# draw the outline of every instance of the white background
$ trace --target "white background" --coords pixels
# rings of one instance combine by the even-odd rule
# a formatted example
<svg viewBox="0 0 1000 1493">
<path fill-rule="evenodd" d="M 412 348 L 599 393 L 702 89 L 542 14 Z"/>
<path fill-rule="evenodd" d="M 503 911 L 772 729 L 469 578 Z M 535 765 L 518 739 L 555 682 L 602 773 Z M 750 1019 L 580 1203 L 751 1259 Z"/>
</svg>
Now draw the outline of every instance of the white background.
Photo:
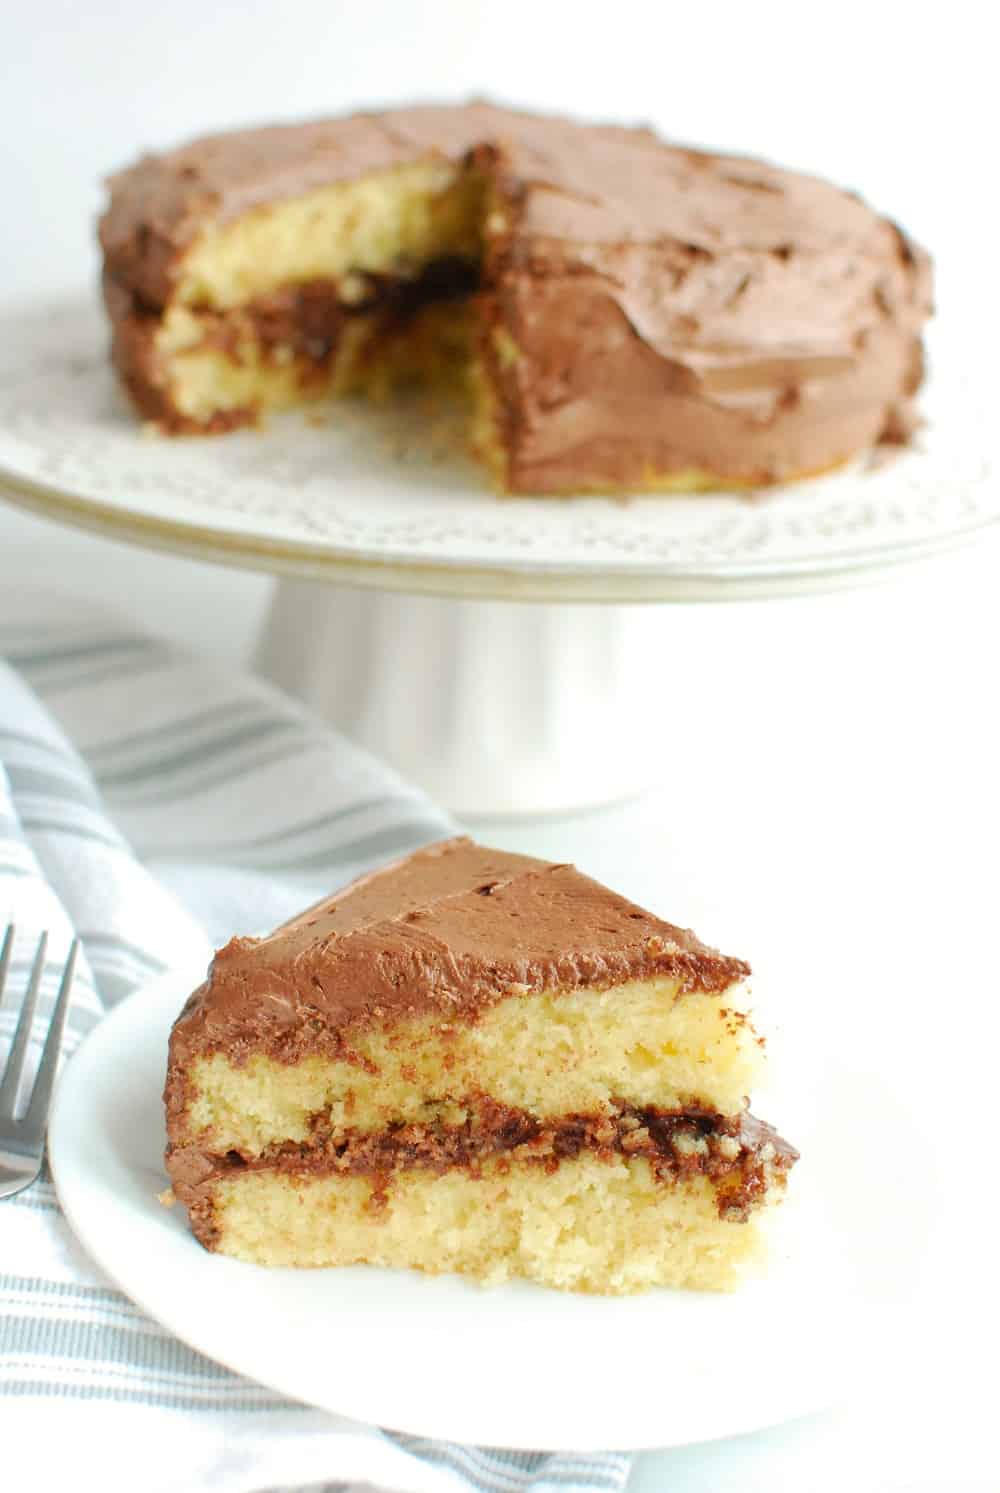
<svg viewBox="0 0 1000 1493">
<path fill-rule="evenodd" d="M 998 1024 L 997 761 L 998 546 L 989 540 L 869 590 L 808 600 L 675 610 L 677 652 L 704 665 L 704 679 L 677 701 L 677 729 L 664 744 L 664 785 L 640 804 L 565 819 L 481 827 L 494 841 L 577 862 L 677 921 L 754 960 L 762 1017 L 787 1060 L 821 1070 L 828 1054 L 840 1054 L 905 1103 L 913 1124 L 904 1136 L 871 1136 L 872 1147 L 920 1144 L 953 1177 L 929 1252 L 931 1285 L 901 1340 L 897 1372 L 840 1411 L 757 1436 L 639 1460 L 634 1487 L 696 1493 L 845 1489 L 901 1491 L 1000 1488 L 994 1438 L 998 1312 L 996 1241 L 987 1226 L 995 1184 Z M 997 322 L 995 239 L 997 109 L 994 47 L 978 5 L 605 4 L 442 0 L 437 5 L 370 0 L 176 1 L 164 6 L 8 2 L 0 7 L 0 298 L 40 297 L 94 280 L 93 224 L 101 175 L 138 153 L 217 126 L 338 111 L 352 104 L 482 94 L 529 105 L 655 123 L 673 136 L 771 155 L 854 186 L 908 226 L 937 255 L 940 321 L 965 329 L 968 362 L 995 382 Z M 271 583 L 86 538 L 0 507 L 0 585 L 25 575 L 115 602 L 144 623 L 234 660 L 248 658 Z M 720 1343 L 720 1375 L 753 1373 L 753 1344 Z M 651 671 L 650 690 L 668 686 L 670 659 Z M 642 701 L 622 730 L 642 730 Z M 924 1248 L 900 1226 L 900 1250 Z"/>
</svg>

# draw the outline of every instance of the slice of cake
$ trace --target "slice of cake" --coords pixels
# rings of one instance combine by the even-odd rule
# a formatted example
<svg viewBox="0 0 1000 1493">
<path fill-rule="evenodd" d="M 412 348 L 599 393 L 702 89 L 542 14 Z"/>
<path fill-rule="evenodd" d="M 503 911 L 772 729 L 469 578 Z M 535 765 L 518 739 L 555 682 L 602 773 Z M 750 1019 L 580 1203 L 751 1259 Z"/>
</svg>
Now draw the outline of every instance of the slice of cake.
<svg viewBox="0 0 1000 1493">
<path fill-rule="evenodd" d="M 214 432 L 254 422 L 266 410 L 353 391 L 381 392 L 402 379 L 467 386 L 472 444 L 503 492 L 547 494 L 759 485 L 828 469 L 883 439 L 904 439 L 922 372 L 921 333 L 930 309 L 930 262 L 900 230 L 849 192 L 770 164 L 668 145 L 648 130 L 593 125 L 477 104 L 409 108 L 211 136 L 140 162 L 114 177 L 100 231 L 115 364 L 140 413 L 166 432 Z"/>
<path fill-rule="evenodd" d="M 628 1293 L 658 1285 L 728 1288 L 760 1244 L 761 1221 L 781 1195 L 796 1152 L 746 1109 L 746 1097 L 761 1074 L 762 1046 L 746 1014 L 748 966 L 711 949 L 567 866 L 490 850 L 460 838 L 433 846 L 353 884 L 264 939 L 235 938 L 216 955 L 207 982 L 192 996 L 172 1031 L 166 1087 L 168 1173 L 199 1240 L 208 1248 L 271 1266 L 371 1264 L 468 1273 L 493 1282 L 520 1275 L 558 1287 Z"/>
</svg>

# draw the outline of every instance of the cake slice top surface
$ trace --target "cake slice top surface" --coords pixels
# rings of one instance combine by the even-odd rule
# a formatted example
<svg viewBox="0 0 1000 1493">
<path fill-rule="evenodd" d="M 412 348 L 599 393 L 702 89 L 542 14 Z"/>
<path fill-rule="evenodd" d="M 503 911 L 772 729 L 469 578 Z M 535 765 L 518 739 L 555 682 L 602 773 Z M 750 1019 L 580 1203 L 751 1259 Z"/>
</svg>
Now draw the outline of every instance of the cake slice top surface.
<svg viewBox="0 0 1000 1493">
<path fill-rule="evenodd" d="M 309 909 L 264 939 L 234 938 L 216 955 L 206 983 L 195 993 L 175 1028 L 175 1038 L 199 1047 L 231 1043 L 238 1033 L 250 1047 L 291 1028 L 337 1029 L 431 1013 L 467 1019 L 506 996 L 610 986 L 631 980 L 661 977 L 677 981 L 681 991 L 721 992 L 750 972 L 746 964 L 703 945 L 694 935 L 659 919 L 569 866 L 485 848 L 461 837 L 434 845 L 353 883 L 343 891 Z"/>
</svg>

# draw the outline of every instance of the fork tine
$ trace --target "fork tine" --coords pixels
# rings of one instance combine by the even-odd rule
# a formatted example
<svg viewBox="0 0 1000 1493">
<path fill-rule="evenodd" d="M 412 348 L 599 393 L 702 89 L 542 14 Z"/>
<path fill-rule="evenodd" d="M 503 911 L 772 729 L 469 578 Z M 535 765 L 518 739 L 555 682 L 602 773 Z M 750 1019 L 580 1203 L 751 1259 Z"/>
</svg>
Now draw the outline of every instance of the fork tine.
<svg viewBox="0 0 1000 1493">
<path fill-rule="evenodd" d="M 0 1116 L 13 1117 L 17 1095 L 25 1063 L 27 1050 L 43 974 L 47 944 L 47 933 L 43 933 L 40 938 L 27 990 L 22 1003 L 18 1021 L 0 1089 Z M 14 940 L 5 939 L 5 954 L 9 960 L 9 946 Z"/>
<path fill-rule="evenodd" d="M 57 1068 L 71 993 L 79 942 L 74 939 L 62 978 L 27 1110 L 24 1119 L 24 1124 L 31 1140 L 33 1131 L 37 1132 L 37 1140 L 41 1139 Z"/>
</svg>

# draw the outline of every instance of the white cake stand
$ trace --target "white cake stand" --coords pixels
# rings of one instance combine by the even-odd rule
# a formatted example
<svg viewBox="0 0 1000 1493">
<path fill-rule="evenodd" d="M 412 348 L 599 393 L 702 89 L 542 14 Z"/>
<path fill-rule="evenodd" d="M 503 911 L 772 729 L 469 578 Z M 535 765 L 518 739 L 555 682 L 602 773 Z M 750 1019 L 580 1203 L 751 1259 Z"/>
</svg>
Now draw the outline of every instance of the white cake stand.
<svg viewBox="0 0 1000 1493">
<path fill-rule="evenodd" d="M 148 439 L 125 407 L 107 366 L 106 329 L 89 296 L 0 317 L 0 495 L 55 518 L 120 539 L 281 576 L 259 651 L 260 670 L 461 814 L 553 812 L 621 798 L 658 779 L 668 758 L 671 721 L 709 719 L 721 685 L 688 657 L 679 610 L 640 602 L 712 602 L 788 595 L 857 584 L 966 540 L 1000 519 L 1000 484 L 989 451 L 987 392 L 936 377 L 924 401 L 929 420 L 913 450 L 783 491 L 757 495 L 550 500 L 497 499 L 461 453 L 455 412 L 418 398 L 387 411 L 347 403 L 320 415 L 283 415 L 262 432 L 240 432 L 217 440 Z M 963 366 L 937 350 L 940 367 Z"/>
</svg>

